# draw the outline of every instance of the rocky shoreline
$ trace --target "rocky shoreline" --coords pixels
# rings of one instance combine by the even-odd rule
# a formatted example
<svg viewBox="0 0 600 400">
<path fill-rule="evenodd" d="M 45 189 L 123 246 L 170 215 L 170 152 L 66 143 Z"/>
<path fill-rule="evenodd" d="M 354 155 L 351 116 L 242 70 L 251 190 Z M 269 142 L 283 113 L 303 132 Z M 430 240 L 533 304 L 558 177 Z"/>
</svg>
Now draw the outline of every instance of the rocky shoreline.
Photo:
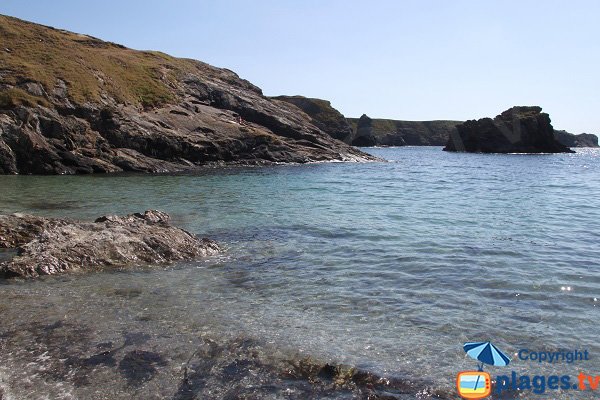
<svg viewBox="0 0 600 400">
<path fill-rule="evenodd" d="M 66 272 L 89 271 L 105 268 L 119 268 L 152 264 L 164 264 L 216 254 L 221 250 L 217 243 L 207 238 L 199 238 L 184 230 L 170 225 L 168 214 L 154 210 L 149 210 L 144 213 L 135 213 L 123 217 L 113 216 L 103 216 L 93 222 L 85 222 L 48 218 L 22 214 L 0 215 L 0 248 L 17 248 L 17 254 L 11 259 L 0 263 L 0 277 L 9 278 L 36 278 L 42 275 L 53 275 Z"/>
</svg>

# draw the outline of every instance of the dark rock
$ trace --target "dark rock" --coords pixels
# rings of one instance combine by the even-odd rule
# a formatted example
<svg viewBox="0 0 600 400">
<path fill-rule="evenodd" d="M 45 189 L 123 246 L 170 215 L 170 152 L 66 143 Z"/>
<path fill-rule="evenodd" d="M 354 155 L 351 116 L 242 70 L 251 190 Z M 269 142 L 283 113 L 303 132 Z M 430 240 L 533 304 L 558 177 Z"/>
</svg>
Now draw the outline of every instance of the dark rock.
<svg viewBox="0 0 600 400">
<path fill-rule="evenodd" d="M 598 147 L 598 138 L 596 135 L 584 133 L 576 135 L 562 130 L 555 130 L 554 135 L 557 141 L 564 145 L 568 147 Z"/>
<path fill-rule="evenodd" d="M 352 141 L 352 145 L 362 147 L 376 146 L 377 142 L 373 134 L 373 128 L 372 126 L 373 120 L 364 113 L 360 118 L 357 123 L 356 135 Z"/>
<path fill-rule="evenodd" d="M 122 217 L 112 216 L 99 217 L 94 223 L 44 218 L 25 215 L 0 215 L 0 246 L 5 247 L 19 246 L 17 255 L 11 260 L 0 263 L 0 276 L 33 278 L 43 275 L 56 274 L 69 271 L 89 270 L 105 267 L 118 267 L 156 263 L 168 263 L 181 260 L 186 260 L 217 253 L 220 249 L 216 243 L 208 239 L 201 239 L 179 228 L 168 225 L 169 216 L 159 211 L 150 210 L 142 214 L 137 213 Z"/>
<path fill-rule="evenodd" d="M 342 113 L 333 108 L 330 102 L 322 99 L 308 98 L 301 96 L 279 96 L 272 99 L 284 101 L 295 105 L 309 116 L 312 123 L 324 132 L 334 138 L 345 142 L 350 143 L 354 131 Z"/>
<path fill-rule="evenodd" d="M 378 144 L 376 138 L 372 135 L 366 135 L 364 136 L 360 136 L 356 138 L 352 141 L 352 145 L 358 147 L 370 147 L 377 146 Z"/>
<path fill-rule="evenodd" d="M 457 126 L 457 132 L 449 138 L 444 151 L 450 151 L 492 153 L 563 153 L 572 152 L 569 148 L 559 143 L 554 137 L 554 130 L 551 124 L 549 115 L 541 112 L 542 108 L 534 106 L 532 107 L 514 107 L 504 112 L 493 119 L 485 118 L 478 120 L 471 120 Z"/>
<path fill-rule="evenodd" d="M 151 380 L 157 372 L 157 367 L 168 365 L 161 355 L 157 353 L 139 350 L 135 350 L 126 354 L 124 358 L 119 363 L 119 370 L 126 379 L 130 386 L 139 386 L 145 382 Z"/>
<path fill-rule="evenodd" d="M 349 123 L 353 128 L 353 136 L 352 145 L 356 142 L 358 146 L 401 146 L 405 145 L 414 146 L 441 146 L 445 145 L 450 135 L 456 131 L 456 126 L 462 121 L 448 121 L 444 120 L 422 121 L 409 121 L 385 119 L 370 119 L 368 133 L 366 134 L 367 140 L 358 138 L 365 136 L 365 121 L 361 122 L 361 119 L 352 118 L 348 118 Z"/>
</svg>

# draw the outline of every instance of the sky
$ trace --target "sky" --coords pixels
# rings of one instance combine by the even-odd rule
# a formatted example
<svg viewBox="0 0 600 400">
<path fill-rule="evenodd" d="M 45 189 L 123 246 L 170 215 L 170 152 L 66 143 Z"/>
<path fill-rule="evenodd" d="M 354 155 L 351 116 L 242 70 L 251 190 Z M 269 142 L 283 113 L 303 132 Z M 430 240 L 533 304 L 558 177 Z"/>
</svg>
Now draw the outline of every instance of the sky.
<svg viewBox="0 0 600 400">
<path fill-rule="evenodd" d="M 369 1 L 349 0 L 115 0 L 92 1 L 70 0 L 1 0 L 0 13 L 39 23 L 90 35 L 142 50 L 159 50 L 175 56 L 198 59 L 216 66 L 230 69 L 262 88 L 266 95 L 301 95 L 326 99 L 347 117 L 358 117 L 364 113 L 371 117 L 410 120 L 453 119 L 462 120 L 493 116 L 514 105 L 540 105 L 551 116 L 554 127 L 576 133 L 600 133 L 600 0 L 373 0 Z"/>
</svg>

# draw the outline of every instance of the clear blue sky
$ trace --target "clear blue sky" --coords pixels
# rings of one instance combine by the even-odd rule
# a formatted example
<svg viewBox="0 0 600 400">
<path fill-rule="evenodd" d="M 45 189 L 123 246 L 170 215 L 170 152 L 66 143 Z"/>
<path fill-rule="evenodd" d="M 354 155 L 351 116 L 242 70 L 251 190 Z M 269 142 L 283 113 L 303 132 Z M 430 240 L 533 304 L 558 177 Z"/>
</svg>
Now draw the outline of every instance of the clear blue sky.
<svg viewBox="0 0 600 400">
<path fill-rule="evenodd" d="M 376 117 L 415 120 L 442 119 L 468 119 L 494 115 L 513 105 L 540 105 L 551 115 L 555 128 L 600 134 L 600 1 L 594 0 L 502 0 L 375 0 L 369 1 L 347 0 L 191 0 L 169 1 L 146 0 L 92 1 L 70 0 L 1 0 L 0 13 L 95 36 L 134 48 L 159 50 L 178 56 L 199 59 L 214 65 L 231 69 L 261 87 L 266 95 L 297 94 L 328 99 L 347 116 L 359 116 L 363 113 Z"/>
</svg>

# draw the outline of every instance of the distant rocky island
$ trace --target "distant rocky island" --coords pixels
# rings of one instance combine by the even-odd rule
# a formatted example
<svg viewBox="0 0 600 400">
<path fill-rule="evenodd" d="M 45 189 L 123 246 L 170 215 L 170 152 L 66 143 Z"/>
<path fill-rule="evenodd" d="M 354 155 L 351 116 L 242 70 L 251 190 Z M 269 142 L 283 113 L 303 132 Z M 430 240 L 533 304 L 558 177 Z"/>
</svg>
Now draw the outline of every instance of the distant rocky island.
<svg viewBox="0 0 600 400">
<path fill-rule="evenodd" d="M 301 96 L 280 96 L 275 99 L 289 102 L 297 106 L 310 116 L 313 123 L 335 138 L 357 147 L 388 146 L 446 146 L 449 136 L 457 133 L 456 127 L 465 122 L 452 120 L 412 121 L 385 119 L 373 119 L 364 114 L 359 118 L 346 118 L 327 101 L 320 99 L 308 98 Z M 598 147 L 598 139 L 596 135 L 584 133 L 576 135 L 562 130 L 555 130 L 555 137 L 562 144 L 569 147 Z"/>
<path fill-rule="evenodd" d="M 456 126 L 456 133 L 450 135 L 444 150 L 456 152 L 502 153 L 566 153 L 574 152 L 556 139 L 554 129 L 547 113 L 542 113 L 541 107 L 534 106 L 530 107 L 521 106 L 512 108 L 503 112 L 494 118 L 485 118 L 477 120 L 470 120 Z"/>
</svg>

